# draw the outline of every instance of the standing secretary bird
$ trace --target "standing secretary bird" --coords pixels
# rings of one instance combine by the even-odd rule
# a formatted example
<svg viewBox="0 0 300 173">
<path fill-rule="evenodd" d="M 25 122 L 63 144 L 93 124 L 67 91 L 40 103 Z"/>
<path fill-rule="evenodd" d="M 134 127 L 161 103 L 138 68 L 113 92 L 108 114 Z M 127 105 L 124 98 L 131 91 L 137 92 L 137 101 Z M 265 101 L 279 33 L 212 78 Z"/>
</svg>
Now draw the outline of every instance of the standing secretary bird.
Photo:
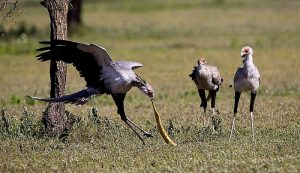
<svg viewBox="0 0 300 173">
<path fill-rule="evenodd" d="M 233 131 L 235 127 L 235 122 L 238 106 L 239 101 L 241 93 L 247 91 L 251 91 L 250 109 L 251 125 L 252 134 L 253 140 L 254 142 L 254 127 L 253 116 L 254 104 L 256 96 L 256 94 L 260 84 L 260 75 L 257 68 L 253 63 L 253 50 L 250 46 L 246 46 L 242 48 L 241 53 L 241 57 L 244 58 L 242 62 L 243 62 L 243 66 L 239 67 L 236 72 L 234 78 L 235 101 L 234 106 L 234 112 L 232 122 L 230 137 L 231 140 L 233 132 Z"/>
<path fill-rule="evenodd" d="M 59 102 L 70 103 L 78 105 L 82 105 L 89 101 L 92 96 L 107 94 L 111 95 L 117 107 L 117 111 L 121 118 L 133 131 L 144 144 L 144 142 L 142 138 L 134 128 L 134 127 L 138 129 L 147 137 L 151 137 L 153 136 L 138 126 L 126 116 L 124 108 L 124 100 L 127 92 L 134 86 L 138 88 L 151 99 L 154 97 L 154 89 L 144 80 L 136 74 L 133 70 L 143 66 L 140 63 L 127 61 L 120 61 L 114 62 L 109 55 L 105 48 L 91 44 L 86 44 L 62 40 L 54 40 L 52 41 L 44 41 L 39 43 L 48 45 L 49 46 L 38 49 L 38 51 L 45 51 L 38 55 L 37 54 L 38 60 L 45 61 L 49 60 L 62 61 L 73 64 L 79 72 L 81 77 L 85 79 L 87 88 L 69 95 L 55 98 L 40 98 L 27 96 L 33 99 L 48 102 Z"/>
<path fill-rule="evenodd" d="M 201 100 L 201 104 L 200 107 L 203 107 L 204 110 L 203 123 L 205 127 L 206 121 L 208 121 L 208 125 L 210 120 L 207 120 L 206 114 L 207 102 L 210 98 L 211 100 L 212 115 L 214 115 L 215 102 L 216 98 L 216 94 L 223 80 L 221 77 L 219 72 L 217 68 L 212 66 L 208 66 L 206 60 L 203 58 L 199 58 L 201 59 L 197 61 L 197 64 L 192 72 L 189 76 L 191 77 L 195 84 L 198 90 L 199 95 Z M 209 92 L 207 98 L 206 98 L 205 94 L 205 90 L 209 90 Z M 212 117 L 208 118 L 211 119 L 211 118 Z"/>
</svg>

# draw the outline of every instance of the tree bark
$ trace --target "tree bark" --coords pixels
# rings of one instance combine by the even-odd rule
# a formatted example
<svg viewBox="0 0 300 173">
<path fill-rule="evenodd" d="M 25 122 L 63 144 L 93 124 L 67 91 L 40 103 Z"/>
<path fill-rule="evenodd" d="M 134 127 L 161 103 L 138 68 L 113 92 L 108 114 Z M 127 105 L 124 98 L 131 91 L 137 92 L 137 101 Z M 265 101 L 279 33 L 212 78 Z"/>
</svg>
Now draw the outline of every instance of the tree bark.
<svg viewBox="0 0 300 173">
<path fill-rule="evenodd" d="M 45 0 L 40 3 L 48 10 L 50 21 L 50 27 L 51 29 L 50 40 L 59 39 L 64 41 L 67 37 L 67 23 L 68 1 L 66 0 Z M 42 119 L 47 131 L 48 136 L 53 137 L 57 137 L 63 134 L 66 124 L 65 115 L 64 117 L 65 111 L 65 107 L 64 103 L 49 103 L 45 111 Z M 52 60 L 50 62 L 50 81 L 51 85 L 50 92 L 50 98 L 57 97 L 64 95 L 66 81 L 66 77 L 67 67 L 65 63 L 61 61 L 56 62 Z"/>
</svg>

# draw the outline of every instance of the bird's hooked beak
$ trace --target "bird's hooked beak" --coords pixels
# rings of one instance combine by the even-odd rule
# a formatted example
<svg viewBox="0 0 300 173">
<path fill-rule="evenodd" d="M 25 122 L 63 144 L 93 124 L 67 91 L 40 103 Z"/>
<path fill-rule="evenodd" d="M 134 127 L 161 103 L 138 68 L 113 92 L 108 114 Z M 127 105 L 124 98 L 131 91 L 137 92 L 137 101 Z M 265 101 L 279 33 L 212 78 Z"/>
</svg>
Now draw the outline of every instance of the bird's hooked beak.
<svg viewBox="0 0 300 173">
<path fill-rule="evenodd" d="M 249 53 L 249 50 L 247 49 L 243 49 L 241 52 L 241 58 L 245 58 Z"/>
<path fill-rule="evenodd" d="M 241 58 L 245 58 L 247 54 L 248 55 L 249 54 L 245 52 L 241 52 Z"/>
<path fill-rule="evenodd" d="M 147 91 L 146 93 L 151 100 L 153 100 L 154 96 L 154 91 L 152 87 L 147 83 L 146 85 Z"/>
<path fill-rule="evenodd" d="M 147 83 L 146 84 L 138 86 L 137 87 L 144 93 L 152 100 L 154 97 L 154 91 L 152 87 Z"/>
</svg>

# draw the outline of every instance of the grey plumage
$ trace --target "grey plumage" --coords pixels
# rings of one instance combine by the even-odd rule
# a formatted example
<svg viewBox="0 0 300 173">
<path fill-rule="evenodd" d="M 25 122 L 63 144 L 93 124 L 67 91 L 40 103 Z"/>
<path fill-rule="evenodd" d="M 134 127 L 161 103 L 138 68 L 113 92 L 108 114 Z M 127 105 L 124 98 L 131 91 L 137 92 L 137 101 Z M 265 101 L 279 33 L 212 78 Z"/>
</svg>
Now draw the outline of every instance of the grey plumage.
<svg viewBox="0 0 300 173">
<path fill-rule="evenodd" d="M 197 61 L 197 65 L 195 66 L 193 71 L 190 75 L 195 84 L 198 89 L 211 90 L 217 90 L 220 85 L 221 85 L 222 81 L 222 79 L 218 70 L 217 67 L 212 66 L 208 66 L 206 60 L 203 58 L 201 58 L 201 59 Z"/>
<path fill-rule="evenodd" d="M 201 105 L 199 106 L 204 108 L 203 124 L 205 125 L 206 119 L 206 112 L 207 102 L 210 98 L 211 100 L 211 104 L 213 115 L 214 113 L 216 94 L 223 80 L 220 75 L 219 71 L 216 67 L 212 66 L 208 66 L 206 61 L 203 57 L 201 59 L 197 61 L 197 65 L 195 66 L 193 71 L 189 76 L 191 77 L 195 84 L 198 90 L 199 95 L 201 100 Z M 210 91 L 206 99 L 205 94 L 205 90 L 206 90 Z"/>
<path fill-rule="evenodd" d="M 124 70 L 129 70 L 129 69 L 133 70 L 144 66 L 140 63 L 131 61 L 117 61 L 114 63 L 116 63 L 118 67 Z"/>
<path fill-rule="evenodd" d="M 238 92 L 251 91 L 252 93 L 256 93 L 259 87 L 260 83 L 260 75 L 256 66 L 254 65 L 253 60 L 252 53 L 245 57 L 245 58 L 243 61 L 243 66 L 239 67 L 238 68 L 235 74 L 234 79 L 234 90 Z M 253 52 L 251 48 L 249 51 L 249 52 Z"/>
<path fill-rule="evenodd" d="M 92 96 L 107 94 L 111 94 L 117 106 L 117 108 L 122 120 L 135 132 L 140 139 L 144 142 L 138 133 L 134 130 L 133 126 L 139 129 L 147 136 L 151 136 L 151 134 L 145 131 L 135 124 L 129 119 L 127 117 L 124 110 L 124 100 L 127 92 L 133 87 L 137 87 L 145 94 L 152 99 L 154 95 L 154 90 L 150 85 L 133 71 L 135 69 L 144 66 L 138 62 L 124 61 L 120 61 L 114 62 L 108 53 L 105 48 L 92 44 L 79 43 L 65 40 L 53 40 L 51 41 L 44 41 L 39 43 L 48 45 L 50 45 L 37 50 L 43 52 L 37 55 L 39 61 L 46 61 L 50 60 L 57 61 L 63 61 L 74 65 L 79 72 L 81 77 L 85 79 L 87 88 L 69 95 L 56 98 L 48 98 L 28 97 L 36 100 L 48 102 L 62 102 L 80 105 L 84 104 L 90 100 Z"/>
<path fill-rule="evenodd" d="M 232 137 L 233 131 L 235 127 L 235 122 L 239 100 L 241 93 L 242 92 L 251 91 L 250 109 L 251 125 L 253 140 L 254 142 L 254 127 L 253 116 L 254 104 L 258 88 L 259 88 L 260 82 L 260 76 L 259 72 L 257 68 L 254 64 L 252 54 L 253 56 L 253 50 L 250 46 L 246 46 L 242 48 L 241 53 L 241 57 L 244 58 L 242 62 L 243 62 L 243 65 L 237 69 L 234 78 L 235 101 L 234 106 L 234 113 L 232 121 L 231 131 L 230 136 L 230 140 Z"/>
</svg>

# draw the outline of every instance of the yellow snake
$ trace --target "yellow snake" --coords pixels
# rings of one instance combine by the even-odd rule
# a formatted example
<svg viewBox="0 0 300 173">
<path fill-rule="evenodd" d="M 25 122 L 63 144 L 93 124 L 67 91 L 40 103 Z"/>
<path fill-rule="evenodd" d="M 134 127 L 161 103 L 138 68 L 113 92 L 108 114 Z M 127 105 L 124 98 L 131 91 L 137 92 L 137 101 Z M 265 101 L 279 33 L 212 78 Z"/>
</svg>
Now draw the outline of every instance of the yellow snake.
<svg viewBox="0 0 300 173">
<path fill-rule="evenodd" d="M 151 99 L 152 104 L 154 112 L 155 117 L 157 124 L 158 129 L 161 135 L 165 141 L 165 142 L 174 146 L 177 146 L 177 144 L 170 138 L 165 130 L 162 125 L 160 117 L 158 113 L 154 104 L 153 100 Z"/>
</svg>

